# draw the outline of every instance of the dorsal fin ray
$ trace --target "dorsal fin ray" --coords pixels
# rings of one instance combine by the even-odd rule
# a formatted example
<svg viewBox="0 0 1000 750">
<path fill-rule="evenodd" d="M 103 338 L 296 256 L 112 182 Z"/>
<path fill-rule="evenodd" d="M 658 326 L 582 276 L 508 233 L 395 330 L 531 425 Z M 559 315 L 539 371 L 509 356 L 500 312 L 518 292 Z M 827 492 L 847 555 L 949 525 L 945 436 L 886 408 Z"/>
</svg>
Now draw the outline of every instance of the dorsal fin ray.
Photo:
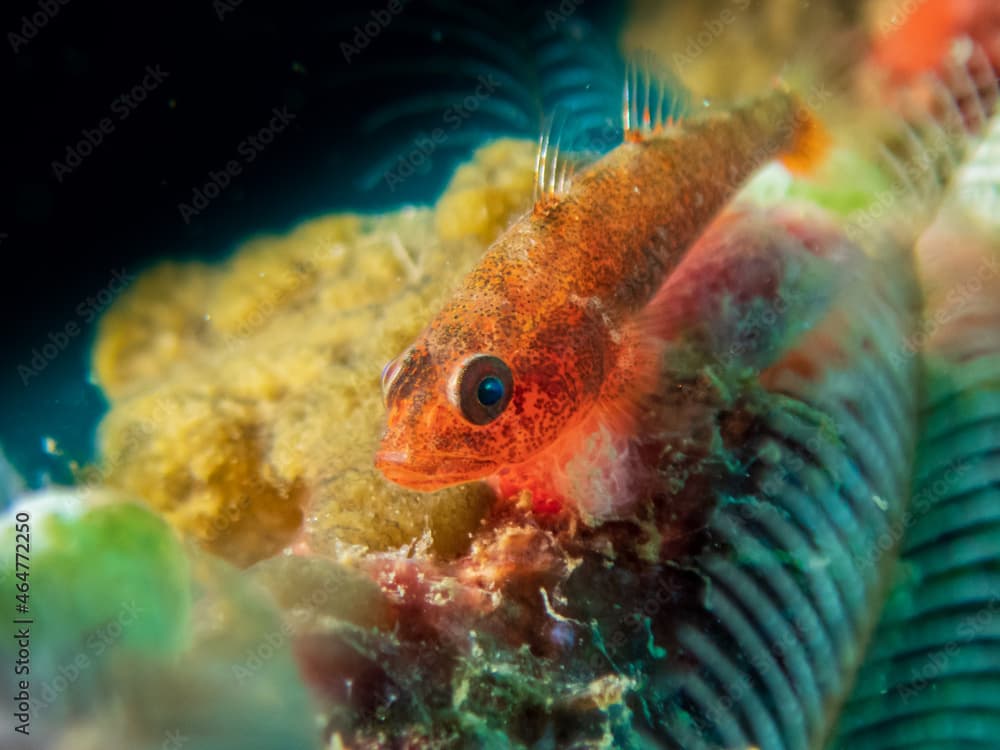
<svg viewBox="0 0 1000 750">
<path fill-rule="evenodd" d="M 573 113 L 562 107 L 558 107 L 544 121 L 539 139 L 535 162 L 534 201 L 536 206 L 543 206 L 567 193 L 577 172 L 601 156 L 603 152 L 590 139 L 592 134 L 586 131 L 581 132 L 573 119 Z"/>
<path fill-rule="evenodd" d="M 568 187 L 567 174 L 567 158 L 559 159 L 567 116 L 565 109 L 558 108 L 544 121 L 539 141 L 535 164 L 534 202 L 538 205 L 563 194 Z"/>
<path fill-rule="evenodd" d="M 676 75 L 649 50 L 638 50 L 629 56 L 626 66 L 622 106 L 622 125 L 626 141 L 637 141 L 659 134 L 681 120 L 690 111 L 692 95 Z"/>
</svg>

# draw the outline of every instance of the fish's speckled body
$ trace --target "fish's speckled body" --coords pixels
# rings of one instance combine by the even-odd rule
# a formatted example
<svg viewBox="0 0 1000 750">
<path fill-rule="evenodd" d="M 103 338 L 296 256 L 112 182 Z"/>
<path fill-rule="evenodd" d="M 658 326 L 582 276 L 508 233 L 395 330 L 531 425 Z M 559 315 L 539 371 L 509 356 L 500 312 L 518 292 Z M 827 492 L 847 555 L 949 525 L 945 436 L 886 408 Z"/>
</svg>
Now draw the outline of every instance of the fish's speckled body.
<svg viewBox="0 0 1000 750">
<path fill-rule="evenodd" d="M 389 420 L 375 462 L 388 479 L 410 487 L 427 490 L 498 475 L 508 489 L 519 484 L 532 490 L 536 508 L 561 502 L 557 477 L 583 440 L 602 434 L 607 441 L 627 431 L 639 400 L 655 382 L 658 357 L 655 315 L 649 314 L 658 290 L 689 247 L 739 187 L 761 165 L 778 156 L 799 167 L 817 150 L 821 131 L 797 96 L 779 88 L 730 111 L 708 112 L 664 133 L 626 141 L 592 165 L 562 195 L 544 194 L 535 207 L 495 241 L 455 295 L 419 337 L 382 375 Z M 486 422 L 468 415 L 484 405 L 462 402 L 474 398 L 473 386 L 461 381 L 471 376 L 491 377 L 478 355 L 486 355 L 508 369 L 504 404 Z"/>
</svg>

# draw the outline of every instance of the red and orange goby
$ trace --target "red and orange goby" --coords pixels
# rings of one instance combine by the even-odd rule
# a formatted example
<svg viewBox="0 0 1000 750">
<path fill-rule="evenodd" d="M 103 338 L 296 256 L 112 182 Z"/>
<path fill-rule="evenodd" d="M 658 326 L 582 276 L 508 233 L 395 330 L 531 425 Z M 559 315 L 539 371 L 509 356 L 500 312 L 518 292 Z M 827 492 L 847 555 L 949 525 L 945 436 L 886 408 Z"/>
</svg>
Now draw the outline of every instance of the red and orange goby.
<svg viewBox="0 0 1000 750">
<path fill-rule="evenodd" d="M 658 290 L 695 240 L 738 189 L 762 164 L 779 157 L 791 170 L 807 171 L 825 146 L 825 134 L 799 96 L 781 87 L 727 111 L 707 111 L 666 129 L 659 127 L 630 137 L 578 175 L 567 189 L 542 195 L 533 208 L 495 240 L 455 294 L 410 347 L 383 370 L 383 388 L 388 416 L 375 464 L 389 480 L 414 489 L 431 490 L 488 477 L 505 492 L 528 487 L 535 495 L 535 508 L 566 502 L 558 477 L 583 441 L 600 432 L 619 435 L 629 430 L 642 395 L 655 385 L 659 352 L 655 308 L 670 301 L 656 299 Z"/>
</svg>

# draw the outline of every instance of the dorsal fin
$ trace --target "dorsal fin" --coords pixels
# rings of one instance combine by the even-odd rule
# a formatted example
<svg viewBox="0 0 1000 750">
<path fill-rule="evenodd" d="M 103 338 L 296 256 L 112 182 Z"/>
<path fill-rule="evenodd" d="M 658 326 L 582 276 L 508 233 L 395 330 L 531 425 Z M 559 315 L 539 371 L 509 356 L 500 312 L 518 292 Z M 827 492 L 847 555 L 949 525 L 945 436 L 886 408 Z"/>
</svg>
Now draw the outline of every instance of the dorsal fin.
<svg viewBox="0 0 1000 750">
<path fill-rule="evenodd" d="M 558 107 L 545 121 L 540 135 L 535 167 L 534 201 L 536 206 L 565 194 L 568 189 L 574 169 L 574 162 L 562 150 L 564 133 L 568 115 L 564 109 Z"/>
<path fill-rule="evenodd" d="M 640 50 L 631 54 L 627 60 L 623 96 L 623 128 L 625 141 L 637 141 L 661 133 L 678 122 L 690 109 L 691 95 L 679 79 L 648 50 Z M 565 108 L 557 108 L 544 122 L 536 155 L 534 197 L 536 209 L 564 195 L 570 188 L 574 174 L 608 148 L 607 136 L 602 134 L 597 143 L 593 142 L 594 133 L 580 130 L 570 119 L 571 115 Z M 614 128 L 608 123 L 609 130 L 614 133 Z"/>
<path fill-rule="evenodd" d="M 676 75 L 649 50 L 638 50 L 629 56 L 626 67 L 622 107 L 622 125 L 626 141 L 639 141 L 662 132 L 682 119 L 690 111 L 691 94 Z"/>
<path fill-rule="evenodd" d="M 591 122 L 581 124 L 573 111 L 563 107 L 558 107 L 544 120 L 536 154 L 534 189 L 535 207 L 542 207 L 565 195 L 571 187 L 574 176 L 598 159 L 612 147 L 619 143 L 619 134 L 609 135 L 615 129 L 609 124 L 603 132 L 595 132 Z"/>
</svg>

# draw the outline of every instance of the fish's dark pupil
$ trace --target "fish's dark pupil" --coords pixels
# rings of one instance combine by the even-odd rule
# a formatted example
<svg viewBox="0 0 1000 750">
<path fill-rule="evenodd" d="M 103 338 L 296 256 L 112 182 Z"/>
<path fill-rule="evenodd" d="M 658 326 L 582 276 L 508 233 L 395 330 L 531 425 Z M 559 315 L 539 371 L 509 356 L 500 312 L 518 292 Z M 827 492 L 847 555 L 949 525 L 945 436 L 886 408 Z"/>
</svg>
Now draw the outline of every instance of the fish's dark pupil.
<svg viewBox="0 0 1000 750">
<path fill-rule="evenodd" d="M 502 400 L 504 393 L 504 386 L 500 379 L 494 376 L 488 376 L 480 381 L 477 390 L 477 397 L 480 403 L 485 406 L 491 406 Z"/>
<path fill-rule="evenodd" d="M 486 425 L 498 417 L 506 408 L 514 390 L 513 377 L 509 366 L 493 354 L 475 354 L 463 363 L 449 397 L 465 419 L 473 425 Z"/>
</svg>

